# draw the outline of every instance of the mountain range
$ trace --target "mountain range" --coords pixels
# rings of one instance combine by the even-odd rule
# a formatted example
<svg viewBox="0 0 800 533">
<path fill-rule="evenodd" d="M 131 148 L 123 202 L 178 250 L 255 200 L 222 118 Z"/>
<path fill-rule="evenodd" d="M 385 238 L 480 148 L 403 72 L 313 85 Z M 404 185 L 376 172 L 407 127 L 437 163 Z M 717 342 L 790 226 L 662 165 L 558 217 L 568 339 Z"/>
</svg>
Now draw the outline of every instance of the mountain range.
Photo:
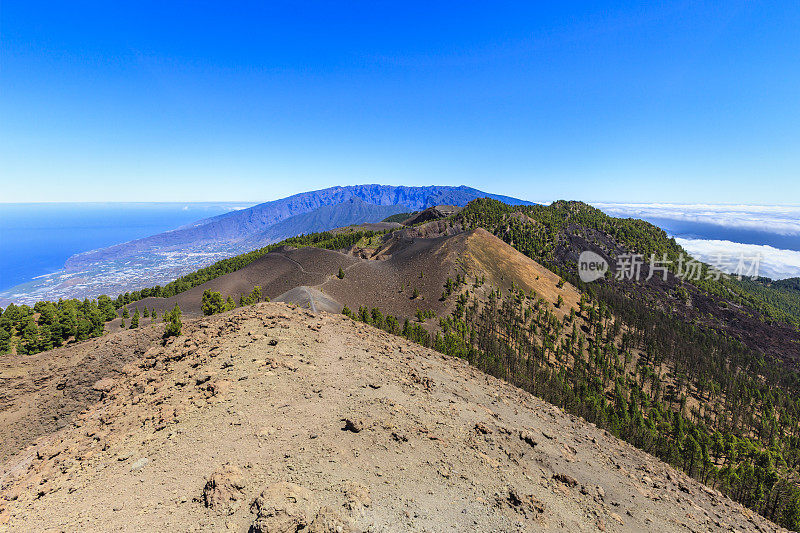
<svg viewBox="0 0 800 533">
<path fill-rule="evenodd" d="M 62 270 L 35 278 L 25 283 L 0 291 L 0 306 L 10 302 L 32 304 L 40 300 L 54 300 L 60 298 L 94 298 L 101 294 L 117 294 L 161 284 L 225 258 L 259 248 L 292 236 L 328 230 L 349 225 L 380 221 L 394 215 L 423 210 L 432 206 L 445 204 L 462 206 L 477 198 L 494 198 L 512 205 L 529 205 L 527 201 L 489 193 L 465 186 L 438 186 L 416 187 L 380 185 L 358 185 L 331 188 L 303 193 L 204 219 L 169 231 L 103 248 L 77 254 L 67 259 Z"/>
<path fill-rule="evenodd" d="M 444 204 L 462 206 L 477 198 L 489 197 L 514 205 L 526 205 L 532 202 L 488 193 L 465 186 L 434 186 L 418 187 L 379 185 L 374 184 L 337 187 L 303 193 L 202 220 L 175 230 L 101 249 L 78 254 L 68 259 L 65 266 L 68 271 L 81 270 L 101 262 L 118 261 L 153 252 L 225 251 L 232 255 L 302 233 L 317 232 L 358 223 L 378 221 L 388 216 L 405 211 L 418 211 L 432 206 Z"/>
</svg>

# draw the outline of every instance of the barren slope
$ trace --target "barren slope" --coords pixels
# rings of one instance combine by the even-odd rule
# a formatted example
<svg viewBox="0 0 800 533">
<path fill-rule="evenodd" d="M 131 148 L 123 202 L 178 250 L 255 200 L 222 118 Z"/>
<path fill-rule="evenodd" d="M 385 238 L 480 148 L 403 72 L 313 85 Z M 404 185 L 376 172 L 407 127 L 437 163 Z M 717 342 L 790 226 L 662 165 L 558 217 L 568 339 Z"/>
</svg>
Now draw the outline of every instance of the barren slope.
<svg viewBox="0 0 800 533">
<path fill-rule="evenodd" d="M 94 387 L 104 397 L 81 415 L 78 424 L 68 426 L 13 457 L 3 468 L 2 521 L 10 531 L 72 530 L 188 530 L 289 531 L 521 531 L 554 530 L 654 531 L 776 530 L 775 526 L 638 450 L 516 388 L 478 372 L 461 361 L 448 358 L 339 315 L 316 314 L 272 302 L 190 322 L 184 325 L 184 335 L 163 347 L 155 341 L 146 353 Z M 63 351 L 41 354 L 57 366 Z M 0 428 L 3 447 L 9 433 Z"/>
<path fill-rule="evenodd" d="M 6 355 L 0 358 L 0 463 L 41 436 L 52 432 L 70 423 L 74 414 L 100 399 L 100 392 L 92 388 L 94 383 L 110 373 L 119 372 L 125 364 L 140 357 L 159 338 L 163 328 L 160 324 L 140 329 L 119 331 L 104 337 L 33 355 Z M 142 323 L 151 323 L 145 318 Z"/>
<path fill-rule="evenodd" d="M 483 229 L 465 232 L 434 222 L 427 225 L 390 234 L 382 248 L 377 250 L 355 250 L 350 254 L 310 247 L 297 249 L 285 247 L 270 253 L 239 270 L 225 275 L 170 298 L 148 298 L 129 306 L 155 308 L 161 313 L 178 303 L 183 311 L 191 316 L 199 316 L 203 290 L 220 291 L 224 297 L 249 293 L 256 285 L 261 286 L 265 296 L 282 301 L 301 304 L 310 301 L 304 288 L 298 293 L 294 288 L 307 287 L 316 289 L 323 310 L 338 311 L 345 305 L 356 311 L 360 305 L 380 308 L 382 312 L 401 317 L 413 317 L 417 310 L 431 310 L 439 315 L 448 314 L 454 300 L 440 301 L 446 280 L 463 274 L 470 283 L 477 277 L 485 278 L 486 289 L 516 287 L 537 293 L 550 303 L 555 303 L 560 294 L 566 304 L 556 313 L 561 314 L 576 306 L 580 295 L 570 284 L 557 288 L 559 277 Z M 340 267 L 346 276 L 340 280 L 336 275 Z"/>
<path fill-rule="evenodd" d="M 169 298 L 147 298 L 130 305 L 131 311 L 136 307 L 145 307 L 158 309 L 160 314 L 178 304 L 183 312 L 191 316 L 199 316 L 202 295 L 205 290 L 221 292 L 224 297 L 231 296 L 238 300 L 239 294 L 249 294 L 255 286 L 261 286 L 265 296 L 274 298 L 298 286 L 316 286 L 335 275 L 340 267 L 345 269 L 361 260 L 353 256 L 330 250 L 314 248 L 299 248 L 281 247 L 237 271 L 227 274 Z"/>
</svg>

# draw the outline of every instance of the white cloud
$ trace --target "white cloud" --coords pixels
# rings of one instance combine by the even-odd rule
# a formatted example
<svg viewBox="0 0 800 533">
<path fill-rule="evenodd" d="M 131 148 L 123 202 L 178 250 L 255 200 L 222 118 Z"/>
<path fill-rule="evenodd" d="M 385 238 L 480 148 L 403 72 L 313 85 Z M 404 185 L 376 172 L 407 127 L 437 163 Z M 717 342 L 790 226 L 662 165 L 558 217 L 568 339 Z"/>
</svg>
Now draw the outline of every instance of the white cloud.
<svg viewBox="0 0 800 533">
<path fill-rule="evenodd" d="M 592 205 L 612 216 L 640 218 L 644 219 L 657 218 L 711 224 L 724 227 L 768 232 L 786 236 L 800 235 L 800 206 L 753 205 L 693 204 L 677 204 L 655 203 L 644 204 L 624 203 L 593 203 Z"/>
<path fill-rule="evenodd" d="M 729 272 L 734 272 L 740 258 L 744 258 L 747 268 L 751 263 L 753 257 L 760 256 L 758 275 L 776 279 L 781 279 L 800 276 L 800 251 L 780 249 L 766 245 L 743 244 L 724 240 L 715 240 L 676 238 L 676 240 L 688 253 L 704 262 L 716 265 L 721 259 L 729 268 L 719 265 L 720 269 Z"/>
</svg>

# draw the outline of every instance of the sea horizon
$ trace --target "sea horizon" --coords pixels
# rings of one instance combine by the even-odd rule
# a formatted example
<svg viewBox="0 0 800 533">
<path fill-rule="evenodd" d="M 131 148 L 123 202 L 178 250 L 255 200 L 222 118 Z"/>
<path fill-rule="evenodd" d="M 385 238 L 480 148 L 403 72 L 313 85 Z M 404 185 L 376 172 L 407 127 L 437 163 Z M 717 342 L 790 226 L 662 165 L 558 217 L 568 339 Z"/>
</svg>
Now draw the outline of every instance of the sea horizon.
<svg viewBox="0 0 800 533">
<path fill-rule="evenodd" d="M 64 262 L 73 255 L 129 241 L 170 230 L 208 218 L 253 205 L 247 202 L 0 202 L 0 292 L 30 281 L 56 273 L 64 267 Z"/>
</svg>

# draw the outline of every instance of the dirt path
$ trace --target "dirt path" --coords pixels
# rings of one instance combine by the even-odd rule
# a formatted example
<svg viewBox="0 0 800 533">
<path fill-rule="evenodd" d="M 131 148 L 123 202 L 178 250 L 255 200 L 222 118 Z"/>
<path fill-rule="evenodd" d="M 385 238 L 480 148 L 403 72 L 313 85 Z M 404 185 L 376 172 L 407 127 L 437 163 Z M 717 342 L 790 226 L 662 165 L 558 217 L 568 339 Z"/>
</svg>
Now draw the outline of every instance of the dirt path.
<svg viewBox="0 0 800 533">
<path fill-rule="evenodd" d="M 306 270 L 302 264 L 296 260 L 288 256 L 284 253 L 279 252 L 275 254 L 282 258 L 287 260 L 299 268 L 301 272 L 305 274 L 326 275 L 325 273 L 314 271 L 310 271 Z"/>
<path fill-rule="evenodd" d="M 303 287 L 303 289 L 308 296 L 310 309 L 313 313 L 317 313 L 317 309 L 314 298 L 313 294 L 305 287 Z"/>
</svg>

